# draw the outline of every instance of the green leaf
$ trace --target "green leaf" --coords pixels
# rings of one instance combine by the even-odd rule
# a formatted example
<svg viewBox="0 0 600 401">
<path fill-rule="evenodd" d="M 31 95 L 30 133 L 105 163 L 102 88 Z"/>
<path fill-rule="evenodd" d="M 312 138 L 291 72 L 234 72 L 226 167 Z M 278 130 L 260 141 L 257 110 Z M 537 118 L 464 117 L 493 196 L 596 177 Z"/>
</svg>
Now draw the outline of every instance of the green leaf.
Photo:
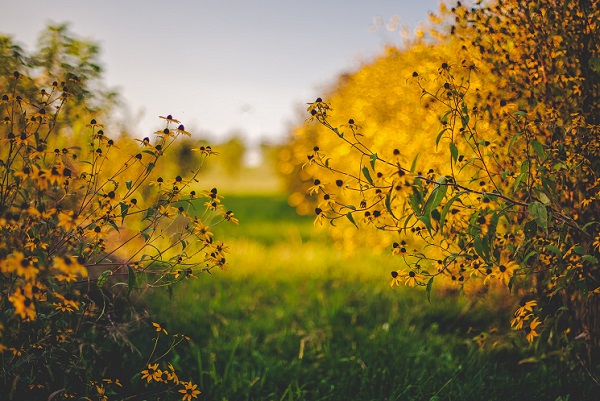
<svg viewBox="0 0 600 401">
<path fill-rule="evenodd" d="M 103 272 L 102 272 L 97 281 L 97 287 L 100 288 L 101 288 L 108 279 L 108 276 L 112 275 L 112 271 L 111 270 L 107 270 Z"/>
<path fill-rule="evenodd" d="M 374 153 L 370 155 L 370 161 L 371 167 L 374 171 L 375 169 L 375 162 L 377 161 L 378 157 L 377 153 Z"/>
<path fill-rule="evenodd" d="M 132 182 L 130 179 L 128 182 L 127 180 L 125 184 L 127 189 L 130 190 L 132 187 Z"/>
<path fill-rule="evenodd" d="M 129 205 L 123 202 L 120 202 L 121 213 L 122 223 L 124 222 L 124 218 L 126 217 L 128 213 Z"/>
<path fill-rule="evenodd" d="M 523 117 L 527 117 L 527 113 L 524 111 L 519 110 L 519 111 L 514 112 L 514 115 L 517 115 Z"/>
<path fill-rule="evenodd" d="M 577 254 L 581 256 L 582 255 L 585 253 L 585 249 L 584 247 L 580 245 L 576 245 L 573 249 L 573 251 Z"/>
<path fill-rule="evenodd" d="M 515 180 L 514 184 L 513 185 L 513 192 L 516 192 L 522 180 L 527 176 L 527 172 L 523 172 L 519 174 Z"/>
<path fill-rule="evenodd" d="M 417 153 L 415 157 L 412 162 L 410 170 L 412 174 L 413 173 L 414 173 L 416 169 L 417 162 L 419 158 L 420 153 Z"/>
<path fill-rule="evenodd" d="M 524 226 L 524 231 L 525 237 L 527 240 L 532 238 L 536 235 L 537 231 L 537 224 L 535 220 L 529 220 Z"/>
<path fill-rule="evenodd" d="M 448 212 L 449 212 L 452 205 L 457 199 L 459 199 L 462 194 L 462 192 L 453 197 L 448 201 L 446 203 L 442 209 L 442 211 L 440 217 L 440 226 L 444 226 L 446 216 Z"/>
<path fill-rule="evenodd" d="M 541 203 L 536 201 L 529 204 L 528 209 L 529 212 L 532 216 L 536 222 L 544 231 L 546 234 L 548 231 L 548 216 L 546 207 Z"/>
<path fill-rule="evenodd" d="M 431 298 L 430 298 L 432 286 L 433 284 L 434 278 L 435 277 L 431 276 L 426 286 L 426 291 L 428 302 L 431 303 Z"/>
<path fill-rule="evenodd" d="M 563 256 L 562 251 L 561 253 L 560 249 L 555 246 L 550 244 L 551 245 L 547 245 L 546 248 L 557 255 L 558 256 L 562 258 Z"/>
<path fill-rule="evenodd" d="M 531 146 L 532 146 L 534 150 L 542 160 L 545 160 L 547 156 L 543 146 L 540 142 L 534 140 L 534 141 L 531 142 Z"/>
<path fill-rule="evenodd" d="M 583 260 L 593 264 L 597 264 L 598 263 L 598 259 L 595 257 L 591 255 L 583 255 L 582 258 Z"/>
<path fill-rule="evenodd" d="M 444 184 L 446 184 L 446 177 L 442 175 L 437 181 L 436 187 L 432 191 L 428 198 L 424 208 L 423 215 L 429 216 L 433 210 L 439 206 L 446 195 L 448 186 Z"/>
<path fill-rule="evenodd" d="M 436 150 L 439 143 L 443 135 L 448 129 L 449 128 L 443 128 L 439 133 L 436 138 Z"/>
<path fill-rule="evenodd" d="M 155 165 L 154 163 L 150 162 L 147 167 L 146 169 L 146 173 L 149 173 L 154 169 Z"/>
<path fill-rule="evenodd" d="M 450 145 L 450 149 L 452 160 L 453 160 L 455 164 L 458 158 L 458 150 L 454 142 L 451 142 Z"/>
<path fill-rule="evenodd" d="M 522 134 L 523 133 L 517 133 L 512 137 L 507 150 L 510 154 L 512 147 L 516 141 Z"/>
<path fill-rule="evenodd" d="M 366 166 L 362 168 L 362 172 L 368 182 L 372 185 L 374 185 L 373 182 L 373 181 L 370 175 L 369 169 Z"/>
<path fill-rule="evenodd" d="M 351 212 L 348 212 L 346 215 L 346 216 L 351 223 L 357 228 L 358 228 L 358 227 Z"/>
</svg>

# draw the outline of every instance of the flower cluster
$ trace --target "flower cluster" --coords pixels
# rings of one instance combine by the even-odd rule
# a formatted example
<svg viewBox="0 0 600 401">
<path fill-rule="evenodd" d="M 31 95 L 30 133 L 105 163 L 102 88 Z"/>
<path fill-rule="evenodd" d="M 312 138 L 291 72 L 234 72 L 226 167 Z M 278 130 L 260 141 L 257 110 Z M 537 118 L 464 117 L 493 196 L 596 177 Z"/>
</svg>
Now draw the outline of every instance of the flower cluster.
<svg viewBox="0 0 600 401">
<path fill-rule="evenodd" d="M 170 115 L 162 118 L 166 125 L 152 140 L 148 137 L 134 141 L 112 139 L 96 118 L 90 120 L 75 137 L 69 137 L 57 122 L 62 120 L 61 110 L 69 106 L 72 92 L 65 84 L 43 89 L 31 99 L 27 85 L 31 79 L 15 72 L 0 106 L 0 184 L 0 337 L 3 377 L 0 381 L 0 389 L 10 388 L 24 398 L 52 398 L 51 390 L 67 386 L 64 395 L 83 396 L 90 393 L 106 400 L 109 384 L 120 386 L 119 382 L 93 381 L 89 353 L 96 352 L 94 341 L 108 344 L 110 339 L 125 339 L 140 318 L 123 312 L 116 305 L 133 291 L 168 286 L 216 268 L 226 269 L 228 247 L 223 242 L 213 240 L 212 226 L 221 222 L 238 223 L 233 211 L 224 209 L 216 188 L 206 192 L 194 187 L 204 161 L 217 153 L 209 146 L 199 148 L 197 166 L 190 177 L 160 177 L 156 167 L 179 136 L 191 136 L 181 123 Z M 153 363 L 142 373 L 147 381 L 178 383 L 184 400 L 195 398 L 199 392 L 193 383 L 179 381 L 172 365 L 160 371 Z M 60 370 L 74 373 L 58 384 Z M 76 349 L 80 358 L 65 360 L 61 355 L 72 354 Z M 167 335 L 164 326 L 154 323 L 157 330 Z M 127 345 L 127 341 L 114 343 L 117 348 Z"/>
</svg>

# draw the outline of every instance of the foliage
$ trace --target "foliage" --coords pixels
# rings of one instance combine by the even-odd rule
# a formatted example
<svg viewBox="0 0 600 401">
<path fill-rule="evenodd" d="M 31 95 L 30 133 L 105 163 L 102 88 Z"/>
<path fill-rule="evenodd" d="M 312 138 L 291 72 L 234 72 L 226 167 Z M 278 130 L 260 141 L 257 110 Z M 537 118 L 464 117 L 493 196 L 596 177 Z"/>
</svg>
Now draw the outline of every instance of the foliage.
<svg viewBox="0 0 600 401">
<path fill-rule="evenodd" d="M 517 339 L 519 335 L 503 325 L 512 312 L 502 296 L 481 293 L 475 298 L 456 297 L 456 288 L 447 293 L 434 286 L 431 304 L 424 304 L 422 291 L 406 287 L 390 289 L 386 278 L 398 261 L 363 248 L 344 255 L 333 247 L 329 238 L 314 230 L 311 216 L 297 217 L 282 195 L 230 195 L 225 193 L 227 203 L 233 205 L 241 221 L 234 238 L 228 237 L 231 265 L 244 266 L 230 275 L 216 275 L 209 280 L 186 281 L 171 299 L 165 291 L 147 298 L 151 312 L 171 330 L 188 333 L 192 339 L 191 349 L 175 350 L 174 367 L 181 366 L 211 399 L 246 400 L 428 400 L 435 396 L 442 400 L 482 400 L 520 400 L 543 399 L 595 400 L 597 391 L 592 379 L 553 360 L 536 363 L 516 363 L 529 355 L 509 342 L 497 342 L 505 335 Z"/>
<path fill-rule="evenodd" d="M 204 160 L 215 153 L 209 145 L 193 149 L 199 157 L 190 177 L 151 177 L 177 137 L 190 135 L 182 124 L 170 115 L 162 118 L 166 128 L 155 133 L 153 139 L 113 139 L 104 132 L 105 126 L 93 118 L 87 124 L 80 119 L 93 114 L 110 118 L 109 107 L 103 107 L 106 96 L 95 94 L 90 78 L 98 78 L 99 70 L 93 60 L 98 48 L 68 37 L 63 27 L 49 27 L 50 35 L 44 35 L 40 54 L 30 58 L 20 54 L 10 59 L 7 50 L 17 51 L 13 45 L 4 46 L 5 62 L 16 70 L 0 79 L 2 125 L 0 135 L 0 250 L 0 393 L 11 399 L 40 399 L 93 397 L 104 400 L 110 395 L 172 399 L 173 394 L 187 401 L 198 396 L 197 385 L 180 379 L 164 357 L 187 337 L 179 334 L 169 335 L 165 327 L 136 312 L 130 305 L 130 296 L 135 291 L 161 287 L 170 288 L 175 283 L 218 268 L 226 268 L 227 245 L 213 239 L 211 225 L 226 221 L 237 223 L 232 211 L 224 211 L 216 188 L 198 194 L 194 188 Z M 141 330 L 155 333 L 153 346 L 148 349 L 129 340 L 132 333 Z M 202 207 L 195 208 L 192 200 L 204 199 Z M 114 355 L 131 356 L 115 360 Z"/>
<path fill-rule="evenodd" d="M 308 194 L 317 195 L 316 222 L 346 220 L 350 226 L 393 233 L 396 237 L 390 250 L 404 260 L 408 268 L 392 271 L 392 285 L 423 286 L 429 296 L 433 283 L 444 279 L 467 289 L 473 281 L 508 287 L 521 302 L 510 325 L 523 332 L 524 343 L 534 343 L 540 357 L 553 350 L 594 367 L 600 350 L 599 278 L 600 237 L 598 196 L 600 145 L 598 138 L 600 127 L 585 121 L 595 121 L 598 89 L 597 59 L 600 45 L 594 35 L 600 16 L 597 3 L 582 1 L 559 3 L 541 0 L 534 2 L 511 1 L 468 8 L 458 3 L 454 9 L 441 11 L 456 18 L 444 34 L 444 19 L 433 32 L 439 40 L 433 44 L 418 43 L 400 54 L 392 51 L 373 64 L 342 80 L 342 85 L 327 103 L 320 98 L 308 105 L 309 116 L 328 132 L 311 127 L 298 129 L 305 134 L 290 149 L 297 155 L 300 142 L 312 149 L 300 165 Z M 536 21 L 525 29 L 519 29 L 526 20 Z M 370 89 L 365 91 L 361 81 L 368 79 Z M 340 112 L 348 119 L 346 124 L 340 123 Z M 426 48 L 430 55 L 419 58 Z"/>
</svg>

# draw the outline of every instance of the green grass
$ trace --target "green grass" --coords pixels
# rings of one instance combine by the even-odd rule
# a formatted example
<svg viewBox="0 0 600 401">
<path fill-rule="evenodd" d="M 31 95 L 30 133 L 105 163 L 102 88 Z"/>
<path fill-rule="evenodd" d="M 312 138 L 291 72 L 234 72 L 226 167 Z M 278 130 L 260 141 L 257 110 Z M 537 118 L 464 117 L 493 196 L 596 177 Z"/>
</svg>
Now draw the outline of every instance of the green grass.
<svg viewBox="0 0 600 401">
<path fill-rule="evenodd" d="M 481 351 L 474 339 L 484 330 L 507 327 L 508 312 L 501 308 L 490 311 L 487 302 L 470 303 L 467 299 L 435 292 L 429 305 L 423 291 L 388 287 L 389 271 L 398 268 L 396 259 L 362 250 L 346 256 L 323 236 L 312 231 L 312 219 L 299 217 L 287 205 L 283 196 L 236 196 L 226 197 L 224 202 L 240 219 L 240 227 L 222 226 L 217 234 L 225 235 L 231 248 L 230 269 L 183 283 L 174 289 L 172 299 L 165 293 L 155 292 L 147 297 L 151 311 L 174 333 L 185 333 L 193 339 L 191 345 L 174 352 L 174 363 L 182 378 L 198 383 L 204 400 L 565 400 L 591 400 L 598 389 L 588 377 L 553 360 L 532 364 L 517 364 L 527 356 L 508 343 Z M 512 341 L 523 341 L 515 336 Z"/>
</svg>

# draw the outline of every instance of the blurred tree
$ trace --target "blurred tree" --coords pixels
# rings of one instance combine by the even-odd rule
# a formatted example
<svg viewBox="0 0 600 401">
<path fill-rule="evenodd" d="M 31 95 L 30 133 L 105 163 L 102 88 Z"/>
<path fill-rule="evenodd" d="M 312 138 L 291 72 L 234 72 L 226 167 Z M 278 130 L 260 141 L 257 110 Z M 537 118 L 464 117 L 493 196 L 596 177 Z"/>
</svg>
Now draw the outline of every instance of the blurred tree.
<svg viewBox="0 0 600 401">
<path fill-rule="evenodd" d="M 221 156 L 219 159 L 219 163 L 222 167 L 223 171 L 230 177 L 237 177 L 244 165 L 244 157 L 246 153 L 246 146 L 244 140 L 242 139 L 243 134 L 239 132 L 233 132 L 228 135 L 229 139 L 218 145 Z"/>
</svg>

